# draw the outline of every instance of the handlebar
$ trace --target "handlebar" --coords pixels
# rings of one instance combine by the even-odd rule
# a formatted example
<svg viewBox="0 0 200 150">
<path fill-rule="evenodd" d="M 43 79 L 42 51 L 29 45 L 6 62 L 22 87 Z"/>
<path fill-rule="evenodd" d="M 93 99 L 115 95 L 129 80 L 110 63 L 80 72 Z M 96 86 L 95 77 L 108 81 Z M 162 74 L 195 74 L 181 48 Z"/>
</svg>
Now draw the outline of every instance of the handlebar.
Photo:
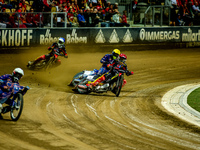
<svg viewBox="0 0 200 150">
<path fill-rule="evenodd" d="M 122 73 L 126 73 L 126 71 L 124 70 L 119 69 L 119 72 Z"/>
<path fill-rule="evenodd" d="M 126 73 L 126 70 L 120 69 L 116 67 L 114 67 L 109 71 L 113 72 L 112 71 L 116 73 Z"/>
</svg>

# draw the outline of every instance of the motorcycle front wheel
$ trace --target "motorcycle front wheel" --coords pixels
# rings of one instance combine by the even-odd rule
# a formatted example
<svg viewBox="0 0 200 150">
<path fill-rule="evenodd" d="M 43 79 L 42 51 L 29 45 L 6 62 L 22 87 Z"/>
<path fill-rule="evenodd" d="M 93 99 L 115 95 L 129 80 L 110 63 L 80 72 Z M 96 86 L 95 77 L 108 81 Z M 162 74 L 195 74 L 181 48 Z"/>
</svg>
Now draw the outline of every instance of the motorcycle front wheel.
<svg viewBox="0 0 200 150">
<path fill-rule="evenodd" d="M 46 71 L 50 69 L 50 68 L 54 68 L 52 67 L 56 65 L 55 64 L 58 59 L 54 58 L 56 57 L 51 57 L 50 60 L 49 60 L 44 68 L 45 71 L 46 69 Z"/>
<path fill-rule="evenodd" d="M 120 76 L 118 80 L 117 79 L 116 87 L 114 89 L 115 92 L 114 92 L 116 96 L 117 97 L 118 97 L 121 91 L 121 90 L 123 83 L 123 76 Z"/>
<path fill-rule="evenodd" d="M 15 105 L 11 107 L 10 115 L 12 120 L 15 121 L 16 121 L 20 118 L 23 108 L 23 95 L 20 93 L 18 93 L 14 101 L 15 104 L 13 104 Z"/>
<path fill-rule="evenodd" d="M 79 84 L 81 80 L 81 76 L 83 75 L 84 71 L 77 73 L 73 78 L 69 85 L 67 86 L 74 86 L 74 87 L 78 84 Z"/>
</svg>

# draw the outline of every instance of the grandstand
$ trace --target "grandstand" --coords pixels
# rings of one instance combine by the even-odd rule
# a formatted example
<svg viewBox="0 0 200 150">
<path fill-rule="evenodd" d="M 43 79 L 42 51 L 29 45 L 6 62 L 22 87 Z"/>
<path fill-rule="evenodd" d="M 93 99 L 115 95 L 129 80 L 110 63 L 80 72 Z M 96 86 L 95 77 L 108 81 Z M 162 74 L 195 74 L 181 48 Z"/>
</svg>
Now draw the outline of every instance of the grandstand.
<svg viewBox="0 0 200 150">
<path fill-rule="evenodd" d="M 60 18 L 64 25 L 60 27 L 82 27 L 78 25 L 73 26 L 74 23 L 69 21 L 68 14 L 69 9 L 72 8 L 75 21 L 80 9 L 84 9 L 84 14 L 88 8 L 93 10 L 94 8 L 98 8 L 97 14 L 101 16 L 107 15 L 108 10 L 111 9 L 113 16 L 116 11 L 113 9 L 117 9 L 119 11 L 120 23 L 122 23 L 121 20 L 124 20 L 123 16 L 123 12 L 125 9 L 127 13 L 125 17 L 126 22 L 130 27 L 141 26 L 186 26 L 199 25 L 199 21 L 200 11 L 199 12 L 192 10 L 194 3 L 189 1 L 187 1 L 186 5 L 189 11 L 184 15 L 185 9 L 184 5 L 181 0 L 176 0 L 177 3 L 175 5 L 171 3 L 165 3 L 165 0 L 115 0 L 105 1 L 103 0 L 99 1 L 99 4 L 92 3 L 92 8 L 88 0 L 84 5 L 78 1 L 76 3 L 69 0 L 52 0 L 54 1 L 43 0 L 43 2 L 39 1 L 20 0 L 19 3 L 15 3 L 19 1 L 9 0 L 0 2 L 0 6 L 1 14 L 4 7 L 7 10 L 3 13 L 7 13 L 12 17 L 14 13 L 21 17 L 20 13 L 25 13 L 27 18 L 28 13 L 32 13 L 34 17 L 33 21 L 35 25 L 31 26 L 32 22 L 27 22 L 25 17 L 20 25 L 20 17 L 14 18 L 17 26 L 11 26 L 14 27 L 50 27 L 57 27 L 56 19 Z M 109 26 L 121 27 L 125 24 L 118 24 L 113 20 L 111 15 L 110 20 L 106 20 L 102 17 L 99 22 L 109 22 Z M 92 17 L 92 21 L 94 25 L 86 26 L 91 27 L 104 27 L 102 23 L 96 23 Z M 62 17 L 60 7 L 66 8 L 66 19 Z M 1 17 L 0 24 L 2 24 L 5 22 Z M 99 8 L 102 8 L 103 10 L 100 15 Z M 30 12 L 31 8 L 35 9 L 34 11 Z M 38 18 L 38 14 L 40 11 L 40 18 Z M 5 28 L 5 24 L 0 26 Z M 108 6 L 108 2 L 111 4 Z M 9 20 L 13 19 L 13 18 L 9 18 Z M 198 5 L 200 3 L 198 0 Z M 111 5 L 113 7 L 108 7 Z M 52 15 L 52 11 L 54 14 Z"/>
</svg>

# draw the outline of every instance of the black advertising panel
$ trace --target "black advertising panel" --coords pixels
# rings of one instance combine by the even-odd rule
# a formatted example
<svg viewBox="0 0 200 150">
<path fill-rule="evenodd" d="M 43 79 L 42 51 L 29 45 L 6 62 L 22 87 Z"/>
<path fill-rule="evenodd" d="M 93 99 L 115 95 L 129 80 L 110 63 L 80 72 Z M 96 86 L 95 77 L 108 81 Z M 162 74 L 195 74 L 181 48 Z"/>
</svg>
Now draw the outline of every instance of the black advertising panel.
<svg viewBox="0 0 200 150">
<path fill-rule="evenodd" d="M 0 29 L 0 47 L 16 47 L 39 46 L 43 46 L 52 44 L 54 42 L 58 41 L 58 38 L 61 37 L 65 38 L 66 42 L 65 44 L 78 46 L 81 45 L 88 45 L 86 46 L 95 45 L 102 45 L 129 44 L 133 44 L 166 43 L 170 42 L 171 43 L 181 43 L 200 42 L 200 27 L 154 27 L 136 28 L 132 28 L 120 27 L 118 28 L 77 28 L 55 29 L 49 29 L 51 28 L 45 29 L 46 28 L 38 29 Z"/>
<path fill-rule="evenodd" d="M 37 37 L 39 37 L 37 43 L 40 45 L 48 45 L 53 43 L 51 42 L 55 42 L 58 41 L 58 38 L 61 37 L 65 38 L 66 42 L 66 44 L 72 45 L 75 44 L 89 44 L 89 42 L 88 38 L 90 37 L 90 33 L 89 29 L 83 29 L 71 28 L 69 29 L 41 29 L 36 31 L 37 33 Z"/>
</svg>

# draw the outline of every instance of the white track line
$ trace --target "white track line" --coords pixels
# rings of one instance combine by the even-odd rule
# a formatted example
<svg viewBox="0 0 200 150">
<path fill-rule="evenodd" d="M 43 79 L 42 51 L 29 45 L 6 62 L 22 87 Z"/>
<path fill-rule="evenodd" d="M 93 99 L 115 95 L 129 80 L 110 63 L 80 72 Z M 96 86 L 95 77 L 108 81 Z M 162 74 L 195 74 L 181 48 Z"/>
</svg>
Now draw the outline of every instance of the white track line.
<svg viewBox="0 0 200 150">
<path fill-rule="evenodd" d="M 105 116 L 106 118 L 110 120 L 114 123 L 116 124 L 127 128 L 127 126 L 123 124 L 122 124 L 119 122 L 107 116 Z"/>
<path fill-rule="evenodd" d="M 99 117 L 96 111 L 93 107 L 88 104 L 86 104 L 87 108 L 88 106 L 90 110 L 98 117 Z"/>
<path fill-rule="evenodd" d="M 187 98 L 190 93 L 196 89 L 200 87 L 200 86 L 199 82 L 198 84 L 190 84 L 179 86 L 167 92 L 163 97 L 161 103 L 165 108 L 166 109 L 172 113 L 180 118 L 185 120 L 198 126 L 200 126 L 200 113 L 192 108 L 187 104 Z"/>
<path fill-rule="evenodd" d="M 74 94 L 71 98 L 71 102 L 75 112 L 78 114 L 79 114 L 77 110 L 77 108 L 73 100 L 74 99 L 76 99 L 78 97 L 75 95 Z M 74 98 L 74 97 L 75 97 L 76 98 Z"/>
</svg>

